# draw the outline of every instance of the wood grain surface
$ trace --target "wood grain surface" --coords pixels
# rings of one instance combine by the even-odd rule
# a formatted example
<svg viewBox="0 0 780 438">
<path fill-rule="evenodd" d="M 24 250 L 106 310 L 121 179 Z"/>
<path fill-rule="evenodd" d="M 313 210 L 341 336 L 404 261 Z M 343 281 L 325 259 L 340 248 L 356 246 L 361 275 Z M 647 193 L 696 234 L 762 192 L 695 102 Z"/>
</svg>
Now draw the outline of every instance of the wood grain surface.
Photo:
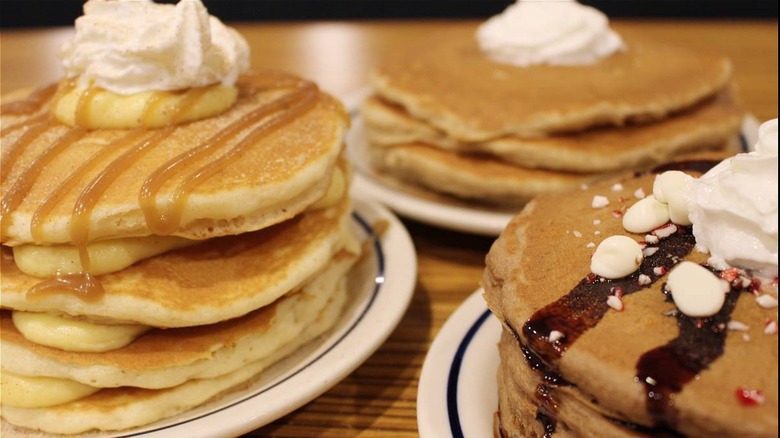
<svg viewBox="0 0 780 438">
<path fill-rule="evenodd" d="M 412 303 L 400 324 L 383 346 L 353 373 L 319 398 L 290 414 L 252 432 L 248 436 L 307 437 L 417 437 L 416 400 L 420 372 L 428 347 L 448 317 L 470 293 L 479 287 L 484 257 L 494 239 L 443 230 L 404 219 L 418 252 L 418 280 Z M 372 65 L 389 51 L 414 46 L 427 35 L 444 27 L 459 26 L 474 27 L 475 21 L 398 21 L 233 23 L 247 39 L 252 49 L 252 62 L 255 67 L 272 67 L 286 70 L 314 80 L 324 89 L 344 98 L 363 88 Z M 628 21 L 614 20 L 615 28 L 636 28 L 656 37 L 682 45 L 720 52 L 730 57 L 734 67 L 734 78 L 743 107 L 761 121 L 777 117 L 778 101 L 778 29 L 776 20 Z M 0 31 L 0 92 L 57 80 L 61 73 L 57 53 L 60 45 L 73 31 L 67 28 Z"/>
</svg>

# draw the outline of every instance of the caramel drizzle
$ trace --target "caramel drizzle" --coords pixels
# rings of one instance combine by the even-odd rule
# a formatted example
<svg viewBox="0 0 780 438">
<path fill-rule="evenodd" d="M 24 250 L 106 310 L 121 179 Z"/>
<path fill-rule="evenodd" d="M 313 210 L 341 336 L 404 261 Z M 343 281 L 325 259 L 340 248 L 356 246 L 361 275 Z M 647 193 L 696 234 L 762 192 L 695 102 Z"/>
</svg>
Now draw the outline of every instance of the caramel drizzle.
<svg viewBox="0 0 780 438">
<path fill-rule="evenodd" d="M 38 284 L 28 291 L 27 296 L 32 298 L 43 295 L 67 291 L 71 293 L 85 301 L 91 302 L 99 300 L 105 293 L 101 284 L 90 271 L 91 265 L 88 249 L 88 238 L 89 224 L 92 212 L 100 197 L 110 186 L 123 169 L 129 168 L 148 151 L 165 139 L 176 127 L 168 127 L 157 131 L 147 139 L 133 147 L 111 163 L 92 180 L 79 196 L 74 207 L 70 228 L 72 244 L 78 249 L 82 272 L 73 274 L 57 275 Z"/>
<path fill-rule="evenodd" d="M 169 234 L 177 228 L 188 196 L 197 186 L 236 160 L 244 150 L 278 129 L 290 123 L 314 106 L 318 96 L 315 84 L 284 74 L 271 74 L 250 77 L 250 92 L 278 89 L 293 88 L 293 91 L 245 115 L 213 135 L 209 140 L 171 160 L 154 171 L 144 183 L 138 200 L 151 230 L 156 234 Z M 103 148 L 61 183 L 33 214 L 31 233 L 35 242 L 43 241 L 43 224 L 56 206 L 84 175 L 118 148 L 124 148 L 131 144 L 130 149 L 114 160 L 89 183 L 76 200 L 70 224 L 71 241 L 78 249 L 83 272 L 72 274 L 59 274 L 36 285 L 27 292 L 29 298 L 58 293 L 71 293 L 85 301 L 98 301 L 104 294 L 103 286 L 90 272 L 90 263 L 88 249 L 90 219 L 99 199 L 125 169 L 131 168 L 147 151 L 151 150 L 171 135 L 182 116 L 200 101 L 206 89 L 188 90 L 184 99 L 177 105 L 172 124 L 149 135 L 146 129 L 140 128 L 132 131 Z M 64 136 L 37 158 L 18 178 L 13 188 L 2 200 L 2 220 L 21 204 L 30 188 L 49 162 L 84 135 L 86 130 L 72 127 Z M 184 172 L 189 164 L 198 159 L 203 158 L 243 132 L 250 126 L 262 121 L 261 125 L 253 129 L 229 150 L 184 178 L 171 196 L 169 205 L 159 211 L 156 207 L 155 198 L 166 181 Z M 20 124 L 29 128 L 3 155 L 3 167 L 16 162 L 22 151 L 48 128 L 57 125 L 49 115 L 42 115 Z M 89 87 L 79 99 L 75 118 L 77 126 L 83 126 L 88 119 L 91 104 L 100 89 Z M 159 107 L 160 100 L 153 98 L 146 105 L 142 118 L 147 121 Z M 76 85 L 72 81 L 59 88 L 59 93 L 52 98 L 53 91 L 40 95 L 54 101 Z M 42 107 L 44 97 L 28 99 Z M 6 130 L 19 129 L 16 125 Z"/>
<path fill-rule="evenodd" d="M 39 88 L 32 92 L 26 99 L 7 103 L 0 106 L 0 113 L 11 115 L 30 115 L 41 109 L 42 106 L 54 95 L 59 85 L 56 82 L 47 86 Z"/>
<path fill-rule="evenodd" d="M 46 150 L 28 167 L 23 171 L 21 175 L 17 178 L 15 183 L 5 195 L 0 202 L 0 220 L 4 222 L 0 225 L 0 229 L 4 235 L 5 233 L 8 215 L 21 204 L 38 177 L 47 165 L 72 144 L 80 139 L 86 132 L 82 129 L 77 128 L 68 130 L 65 134 Z"/>
<path fill-rule="evenodd" d="M 81 178 L 106 158 L 117 151 L 124 149 L 133 143 L 139 140 L 142 136 L 148 133 L 142 129 L 138 129 L 130 132 L 124 136 L 101 148 L 99 152 L 94 155 L 74 172 L 56 189 L 45 199 L 33 215 L 31 222 L 31 235 L 35 243 L 40 243 L 43 239 L 43 225 L 46 219 L 51 213 L 56 206 L 68 192 L 74 188 Z"/>
<path fill-rule="evenodd" d="M 199 146 L 179 155 L 154 171 L 142 186 L 139 201 L 149 227 L 153 233 L 163 235 L 173 233 L 178 228 L 185 205 L 190 193 L 201 183 L 235 161 L 242 151 L 274 131 L 291 122 L 313 106 L 316 99 L 315 86 L 306 82 L 294 91 L 252 112 L 248 113 L 210 138 Z M 184 172 L 189 163 L 199 159 L 216 150 L 251 125 L 266 117 L 270 117 L 248 134 L 230 150 L 207 165 L 198 169 L 183 180 L 170 196 L 168 205 L 159 209 L 155 200 L 165 182 Z"/>
<path fill-rule="evenodd" d="M 50 115 L 44 114 L 33 118 L 26 122 L 15 125 L 5 129 L 0 134 L 4 136 L 13 131 L 26 127 L 27 129 L 24 133 L 11 144 L 7 146 L 3 145 L 3 152 L 1 160 L 3 167 L 0 177 L 0 184 L 5 182 L 11 170 L 15 165 L 21 154 L 30 144 L 47 130 L 53 126 Z"/>
</svg>

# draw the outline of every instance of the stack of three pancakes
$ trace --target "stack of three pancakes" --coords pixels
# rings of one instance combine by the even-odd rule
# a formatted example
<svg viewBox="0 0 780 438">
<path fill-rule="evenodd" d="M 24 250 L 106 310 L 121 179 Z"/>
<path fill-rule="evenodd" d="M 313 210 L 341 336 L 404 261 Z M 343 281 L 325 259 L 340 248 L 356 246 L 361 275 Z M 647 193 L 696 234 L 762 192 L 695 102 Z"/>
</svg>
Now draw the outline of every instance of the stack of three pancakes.
<svg viewBox="0 0 780 438">
<path fill-rule="evenodd" d="M 479 49 L 475 35 L 476 29 L 445 29 L 414 46 L 388 56 L 377 65 L 371 78 L 372 94 L 361 107 L 368 149 L 381 178 L 422 194 L 442 194 L 457 199 L 516 208 L 538 194 L 567 190 L 626 169 L 645 169 L 670 160 L 685 152 L 733 148 L 743 118 L 731 90 L 731 64 L 724 56 L 694 51 L 649 38 L 640 32 L 619 29 L 627 48 L 591 64 L 515 66 L 494 61 Z"/>
<path fill-rule="evenodd" d="M 188 410 L 242 383 L 334 326 L 348 295 L 345 278 L 362 251 L 350 225 L 349 167 L 342 157 L 343 136 L 350 122 L 341 104 L 306 80 L 276 72 L 261 72 L 239 78 L 237 102 L 219 115 L 159 128 L 87 129 L 58 122 L 50 114 L 68 84 L 47 87 L 3 103 L 2 116 L 2 372 L 4 432 L 29 433 L 30 429 L 66 434 L 137 427 Z M 186 111 L 205 103 L 197 90 L 189 90 L 176 110 Z M 89 107 L 101 90 L 87 90 L 80 98 L 80 117 L 91 117 Z"/>
</svg>

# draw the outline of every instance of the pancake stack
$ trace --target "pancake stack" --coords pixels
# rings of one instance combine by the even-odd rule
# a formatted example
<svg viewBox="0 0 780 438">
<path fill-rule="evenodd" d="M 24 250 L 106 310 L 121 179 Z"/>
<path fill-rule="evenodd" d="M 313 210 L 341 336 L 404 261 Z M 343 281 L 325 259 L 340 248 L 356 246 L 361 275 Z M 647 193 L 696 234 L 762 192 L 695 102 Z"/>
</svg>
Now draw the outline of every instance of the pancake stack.
<svg viewBox="0 0 780 438">
<path fill-rule="evenodd" d="M 245 74 L 239 78 L 237 103 L 218 115 L 157 128 L 90 129 L 62 124 L 51 116 L 51 109 L 68 89 L 67 81 L 2 101 L 2 234 L 1 325 L 3 434 L 41 432 L 63 434 L 135 428 L 186 411 L 247 382 L 263 370 L 333 327 L 348 296 L 346 277 L 362 250 L 353 232 L 348 188 L 351 171 L 342 156 L 344 135 L 350 121 L 342 105 L 311 82 L 284 73 L 270 71 Z M 205 95 L 194 89 L 185 93 L 181 111 L 197 107 Z M 79 111 L 87 110 L 99 90 L 89 90 L 80 98 Z"/>
<path fill-rule="evenodd" d="M 760 301 L 777 296 L 777 278 L 761 280 L 737 269 L 705 271 L 730 283 L 722 282 L 728 289 L 723 307 L 711 316 L 691 317 L 679 310 L 669 293 L 670 272 L 686 260 L 707 266 L 708 255 L 694 248 L 697 244 L 689 226 L 663 226 L 648 234 L 627 232 L 622 225 L 623 214 L 645 194 L 652 194 L 656 173 L 650 172 L 602 181 L 583 191 L 543 195 L 529 202 L 504 230 L 487 255 L 483 284 L 488 307 L 504 326 L 498 348 L 501 362 L 498 373 L 499 407 L 495 420 L 496 437 L 620 437 L 669 436 L 768 437 L 777 435 L 777 308 Z M 600 243 L 612 235 L 622 235 L 644 244 L 644 258 L 631 275 L 610 280 L 591 272 L 591 258 Z M 665 169 L 681 170 L 695 177 L 718 161 L 698 160 L 669 164 Z M 598 196 L 610 201 L 608 206 L 592 202 Z M 687 286 L 703 287 L 701 282 Z"/>
<path fill-rule="evenodd" d="M 462 199 L 503 206 L 520 206 L 536 195 L 573 188 L 626 169 L 644 169 L 685 152 L 734 147 L 742 117 L 730 86 L 731 64 L 720 55 L 697 52 L 655 41 L 635 32 L 621 32 L 627 48 L 592 64 L 568 66 L 537 65 L 522 67 L 492 61 L 478 48 L 474 29 L 445 29 L 414 47 L 385 57 L 373 72 L 370 81 L 373 92 L 361 106 L 366 141 L 375 168 L 381 176 L 432 192 Z"/>
</svg>

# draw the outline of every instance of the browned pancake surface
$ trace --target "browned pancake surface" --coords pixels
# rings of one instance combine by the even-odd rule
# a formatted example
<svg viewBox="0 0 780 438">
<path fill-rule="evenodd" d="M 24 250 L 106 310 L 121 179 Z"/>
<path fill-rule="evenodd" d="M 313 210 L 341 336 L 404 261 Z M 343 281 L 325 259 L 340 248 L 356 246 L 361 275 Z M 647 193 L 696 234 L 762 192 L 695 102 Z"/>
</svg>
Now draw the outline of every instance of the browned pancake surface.
<svg viewBox="0 0 780 438">
<path fill-rule="evenodd" d="M 541 136 L 553 132 L 571 131 L 602 124 L 621 125 L 633 119 L 651 120 L 663 118 L 673 111 L 692 105 L 724 87 L 730 78 L 731 66 L 727 59 L 719 55 L 696 52 L 650 40 L 632 32 L 620 32 L 629 48 L 589 66 L 537 66 L 522 68 L 491 61 L 479 51 L 473 29 L 442 31 L 430 39 L 384 60 L 376 70 L 371 84 L 382 97 L 400 104 L 415 117 L 424 120 L 460 140 L 483 140 L 512 134 L 523 137 Z"/>
<path fill-rule="evenodd" d="M 588 242 L 598 243 L 606 237 L 617 234 L 628 235 L 644 241 L 644 235 L 633 235 L 622 229 L 622 219 L 615 216 L 637 201 L 633 194 L 639 187 L 651 194 L 654 175 L 649 174 L 638 178 L 623 178 L 621 191 L 612 191 L 613 181 L 598 184 L 587 190 L 543 196 L 531 202 L 508 226 L 493 246 L 486 260 L 487 266 L 483 282 L 489 307 L 501 321 L 512 327 L 526 346 L 531 341 L 523 332 L 524 325 L 536 312 L 566 295 L 590 274 L 590 258 L 595 248 L 588 248 Z M 673 428 L 689 436 L 775 436 L 777 431 L 777 336 L 763 334 L 765 320 L 776 318 L 776 310 L 759 307 L 752 294 L 741 292 L 730 319 L 749 325 L 748 342 L 740 331 L 727 331 L 723 353 L 692 381 L 684 384 L 681 392 L 673 395 L 675 418 L 668 420 Z M 650 286 L 624 297 L 624 311 L 608 309 L 603 318 L 572 343 L 553 364 L 566 380 L 574 384 L 582 397 L 596 402 L 601 410 L 610 416 L 646 426 L 655 426 L 646 404 L 648 390 L 636 379 L 640 358 L 678 336 L 677 320 L 667 314 L 675 306 L 666 300 L 661 288 L 665 281 L 662 276 Z M 736 395 L 738 388 L 754 388 L 764 392 L 766 400 L 759 406 L 745 406 Z M 593 208 L 591 204 L 595 195 L 607 196 L 611 204 L 604 208 Z M 706 255 L 694 251 L 684 258 L 702 263 L 706 260 Z M 502 412 L 502 420 L 511 423 L 511 412 Z M 516 391 L 511 387 L 503 387 L 500 391 Z"/>
<path fill-rule="evenodd" d="M 110 169 L 99 185 L 105 187 L 94 201 L 87 202 L 91 207 L 89 239 L 152 235 L 145 214 L 155 219 L 167 213 L 165 220 L 177 225 L 172 233 L 186 237 L 203 238 L 255 230 L 291 217 L 323 194 L 342 146 L 342 140 L 348 121 L 342 105 L 309 82 L 274 72 L 263 72 L 240 78 L 238 102 L 223 114 L 169 129 L 80 131 L 55 122 L 36 123 L 37 117 L 48 118 L 50 98 L 37 111 L 27 114 L 16 114 L 5 106 L 2 117 L 2 227 L 4 243 L 22 242 L 59 243 L 71 241 L 68 226 L 80 196 L 105 170 Z M 161 184 L 154 196 L 158 211 L 140 205 L 143 185 L 152 180 Z M 39 218 L 39 235 L 35 240 L 31 234 L 34 216 L 46 201 L 54 207 Z M 163 178 L 156 177 L 181 156 L 186 164 Z M 293 93 L 300 97 L 280 105 L 281 100 Z M 182 214 L 179 222 L 171 218 L 178 212 Z M 22 199 L 14 202 L 15 193 L 23 194 Z M 34 135 L 38 126 L 44 127 L 39 135 Z M 174 191 L 181 186 L 181 197 Z M 295 112 L 299 103 L 304 110 Z"/>
</svg>

